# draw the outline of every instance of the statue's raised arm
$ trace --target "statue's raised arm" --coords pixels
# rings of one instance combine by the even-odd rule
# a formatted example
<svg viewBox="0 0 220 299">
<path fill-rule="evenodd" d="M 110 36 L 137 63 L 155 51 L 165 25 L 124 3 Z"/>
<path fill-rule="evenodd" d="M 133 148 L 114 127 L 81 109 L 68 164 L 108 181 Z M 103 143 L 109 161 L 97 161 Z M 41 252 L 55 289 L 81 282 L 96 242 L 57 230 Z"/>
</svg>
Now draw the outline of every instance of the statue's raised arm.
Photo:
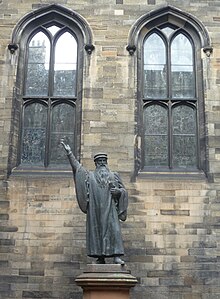
<svg viewBox="0 0 220 299">
<path fill-rule="evenodd" d="M 61 142 L 60 142 L 63 147 L 65 150 L 67 154 L 69 161 L 74 173 L 74 175 L 77 169 L 80 165 L 80 164 L 77 160 L 75 156 L 73 154 L 70 146 L 68 145 L 70 144 L 66 144 L 62 139 Z"/>
<path fill-rule="evenodd" d="M 65 149 L 67 154 L 68 154 L 72 151 L 70 146 L 67 144 L 65 144 L 63 140 L 61 140 L 61 144 L 64 148 Z"/>
<path fill-rule="evenodd" d="M 88 173 L 86 169 L 79 163 L 73 153 L 69 144 L 66 144 L 62 138 L 61 140 L 61 144 L 65 150 L 71 166 L 72 168 L 75 185 L 76 195 L 79 206 L 81 210 L 85 213 L 87 213 L 88 197 Z"/>
</svg>

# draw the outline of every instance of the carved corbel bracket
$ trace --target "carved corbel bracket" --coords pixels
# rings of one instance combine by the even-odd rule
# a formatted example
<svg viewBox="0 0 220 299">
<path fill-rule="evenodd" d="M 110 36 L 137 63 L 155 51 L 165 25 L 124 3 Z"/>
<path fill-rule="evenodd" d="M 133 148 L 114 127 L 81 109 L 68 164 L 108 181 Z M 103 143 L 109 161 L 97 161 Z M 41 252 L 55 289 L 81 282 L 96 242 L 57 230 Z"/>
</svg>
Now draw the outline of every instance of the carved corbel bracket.
<svg viewBox="0 0 220 299">
<path fill-rule="evenodd" d="M 8 50 L 9 50 L 11 54 L 14 54 L 17 49 L 18 49 L 18 45 L 14 43 L 10 43 L 8 46 Z"/>
<path fill-rule="evenodd" d="M 209 56 L 211 55 L 213 51 L 213 47 L 209 46 L 207 46 L 203 48 L 203 52 L 205 53 L 207 57 L 211 57 Z"/>
<path fill-rule="evenodd" d="M 126 48 L 127 52 L 128 51 L 131 56 L 133 56 L 135 51 L 136 51 L 136 46 L 134 45 L 128 45 Z"/>
<path fill-rule="evenodd" d="M 86 46 L 84 47 L 86 52 L 87 52 L 90 56 L 93 51 L 94 51 L 95 47 L 95 46 L 91 44 L 86 44 L 88 45 L 84 45 Z"/>
</svg>

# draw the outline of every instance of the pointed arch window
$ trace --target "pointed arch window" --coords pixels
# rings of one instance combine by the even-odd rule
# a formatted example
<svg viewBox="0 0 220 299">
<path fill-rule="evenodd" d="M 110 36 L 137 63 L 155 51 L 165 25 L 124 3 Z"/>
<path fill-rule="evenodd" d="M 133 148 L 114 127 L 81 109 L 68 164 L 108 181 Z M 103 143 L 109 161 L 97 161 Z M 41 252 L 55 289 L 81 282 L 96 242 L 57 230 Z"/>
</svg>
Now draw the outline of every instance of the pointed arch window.
<svg viewBox="0 0 220 299">
<path fill-rule="evenodd" d="M 73 32 L 64 26 L 60 25 L 45 25 L 37 29 L 29 38 L 26 56 L 26 74 L 24 82 L 23 109 L 22 141 L 21 146 L 21 165 L 28 165 L 47 166 L 62 164 L 66 162 L 62 152 L 59 146 L 60 139 L 65 138 L 68 143 L 74 148 L 74 142 L 76 131 L 76 111 L 77 89 L 76 81 L 77 75 L 77 59 L 78 47 L 77 40 Z"/>
<path fill-rule="evenodd" d="M 83 69 L 84 55 L 90 55 L 94 49 L 92 42 L 92 33 L 89 25 L 83 17 L 74 11 L 61 5 L 52 4 L 29 13 L 19 20 L 13 31 L 11 44 L 16 45 L 19 50 L 16 80 L 14 88 L 13 113 L 11 128 L 11 136 L 8 162 L 8 173 L 14 172 L 23 173 L 35 172 L 58 173 L 68 168 L 68 163 L 65 152 L 60 144 L 61 138 L 70 145 L 76 157 L 80 160 L 81 131 L 83 75 Z"/>
<path fill-rule="evenodd" d="M 161 168 L 176 169 L 180 168 L 189 169 L 199 168 L 198 137 L 198 95 L 196 87 L 197 79 L 196 72 L 195 49 L 195 45 L 190 35 L 183 30 L 177 27 L 168 25 L 154 28 L 143 38 L 143 54 L 142 90 L 143 132 L 142 136 L 143 168 Z"/>
</svg>

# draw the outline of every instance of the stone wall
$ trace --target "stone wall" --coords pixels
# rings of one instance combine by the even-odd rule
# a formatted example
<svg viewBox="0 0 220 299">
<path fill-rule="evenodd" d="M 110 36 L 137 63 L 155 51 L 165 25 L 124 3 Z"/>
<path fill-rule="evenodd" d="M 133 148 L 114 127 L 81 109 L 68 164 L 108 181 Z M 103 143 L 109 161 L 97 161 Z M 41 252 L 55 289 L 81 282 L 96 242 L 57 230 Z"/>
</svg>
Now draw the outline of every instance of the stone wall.
<svg viewBox="0 0 220 299">
<path fill-rule="evenodd" d="M 220 40 L 220 1 L 188 0 L 184 1 L 176 0 L 169 1 L 159 0 L 86 0 L 37 1 L 25 0 L 0 0 L 0 208 L 0 298 L 5 299 L 40 298 L 76 299 L 81 297 L 82 291 L 75 285 L 74 278 L 81 273 L 92 259 L 86 257 L 85 244 L 85 215 L 81 213 L 76 203 L 75 192 L 71 174 L 65 176 L 12 174 L 8 177 L 8 159 L 12 125 L 14 121 L 12 108 L 19 50 L 13 55 L 6 48 L 11 41 L 13 30 L 20 19 L 30 12 L 55 2 L 78 13 L 87 20 L 92 30 L 95 49 L 91 56 L 85 54 L 83 86 L 83 102 L 81 160 L 88 169 L 93 169 L 92 154 L 101 149 L 108 152 L 110 168 L 121 173 L 129 193 L 129 204 L 128 219 L 122 226 L 125 248 L 125 260 L 133 275 L 138 278 L 138 284 L 131 292 L 131 299 L 215 299 L 220 297 L 219 251 L 220 241 L 220 201 L 219 197 L 220 183 L 220 144 L 220 113 L 219 84 Z M 207 156 L 210 173 L 209 180 L 203 175 L 193 177 L 188 175 L 171 177 L 153 175 L 139 176 L 132 182 L 134 166 L 135 114 L 137 87 L 136 55 L 130 56 L 126 49 L 130 29 L 138 18 L 150 11 L 169 4 L 191 14 L 202 22 L 209 33 L 214 51 L 208 59 L 202 51 L 205 104 L 206 126 L 208 152 Z"/>
</svg>

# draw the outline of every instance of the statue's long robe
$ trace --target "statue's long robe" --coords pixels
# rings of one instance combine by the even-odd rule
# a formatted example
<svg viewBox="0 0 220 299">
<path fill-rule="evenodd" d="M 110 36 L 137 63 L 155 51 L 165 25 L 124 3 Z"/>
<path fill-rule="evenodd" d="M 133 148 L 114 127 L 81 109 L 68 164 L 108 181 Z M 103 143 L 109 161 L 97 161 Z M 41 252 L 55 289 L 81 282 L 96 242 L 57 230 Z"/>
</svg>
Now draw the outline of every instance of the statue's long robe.
<svg viewBox="0 0 220 299">
<path fill-rule="evenodd" d="M 93 257 L 105 256 L 106 257 L 119 256 L 124 254 L 123 242 L 122 241 L 119 219 L 123 221 L 126 220 L 128 200 L 128 195 L 117 173 L 111 172 L 112 183 L 121 190 L 121 195 L 117 198 L 113 198 L 110 192 L 110 188 L 109 183 L 105 186 L 98 184 L 94 172 L 89 172 L 79 163 L 74 176 L 75 181 L 76 193 L 79 206 L 83 212 L 87 214 L 87 225 L 86 229 L 87 249 L 87 255 Z"/>
</svg>

